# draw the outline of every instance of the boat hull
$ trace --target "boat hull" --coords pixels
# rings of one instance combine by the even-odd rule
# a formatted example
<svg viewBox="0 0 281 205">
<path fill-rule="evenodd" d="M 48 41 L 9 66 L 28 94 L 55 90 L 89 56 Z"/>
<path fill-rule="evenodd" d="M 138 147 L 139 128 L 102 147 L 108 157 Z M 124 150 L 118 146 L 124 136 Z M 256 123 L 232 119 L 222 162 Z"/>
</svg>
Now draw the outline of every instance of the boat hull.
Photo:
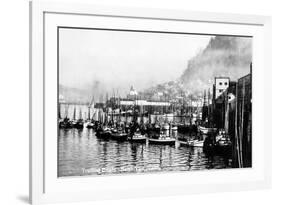
<svg viewBox="0 0 281 205">
<path fill-rule="evenodd" d="M 198 140 L 184 141 L 180 141 L 179 139 L 179 142 L 181 146 L 196 147 L 203 147 L 204 145 L 204 141 Z"/>
<path fill-rule="evenodd" d="M 146 137 L 142 138 L 133 138 L 129 139 L 129 141 L 139 143 L 146 143 Z"/>
<path fill-rule="evenodd" d="M 214 128 L 208 128 L 200 126 L 198 127 L 200 132 L 203 134 L 209 134 L 214 132 L 218 129 Z"/>
<path fill-rule="evenodd" d="M 128 134 L 126 133 L 111 133 L 110 136 L 111 139 L 119 141 L 126 141 L 127 139 Z"/>
<path fill-rule="evenodd" d="M 84 128 L 84 124 L 81 122 L 82 123 L 79 122 L 75 124 L 74 125 L 73 127 L 77 129 L 83 129 Z"/>
<path fill-rule="evenodd" d="M 204 145 L 204 141 L 202 140 L 194 140 L 186 142 L 188 143 L 188 146 L 193 147 L 203 147 Z"/>
<path fill-rule="evenodd" d="M 149 139 L 149 143 L 152 144 L 167 145 L 175 145 L 176 141 L 175 139 Z"/>
<path fill-rule="evenodd" d="M 86 127 L 89 129 L 94 129 L 94 124 L 93 123 L 89 123 L 89 125 L 88 123 Z"/>
<path fill-rule="evenodd" d="M 110 132 L 108 131 L 97 131 L 96 135 L 98 138 L 105 139 L 109 139 L 110 137 Z"/>
</svg>

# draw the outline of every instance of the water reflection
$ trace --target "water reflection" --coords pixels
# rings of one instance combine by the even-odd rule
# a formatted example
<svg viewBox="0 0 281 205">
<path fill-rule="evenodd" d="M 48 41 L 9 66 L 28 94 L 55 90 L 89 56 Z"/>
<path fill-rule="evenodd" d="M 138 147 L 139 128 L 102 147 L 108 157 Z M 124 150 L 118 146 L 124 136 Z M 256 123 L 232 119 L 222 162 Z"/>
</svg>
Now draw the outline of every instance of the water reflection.
<svg viewBox="0 0 281 205">
<path fill-rule="evenodd" d="M 218 156 L 206 156 L 203 151 L 203 148 L 197 147 L 190 147 L 180 146 L 176 142 L 176 146 L 162 145 L 152 145 L 147 143 L 132 143 L 127 141 L 123 142 L 119 142 L 111 140 L 104 141 L 106 140 L 96 138 L 95 133 L 92 129 L 86 129 L 82 130 L 72 129 L 67 130 L 61 129 L 59 132 L 59 138 L 58 142 L 59 150 L 59 160 L 58 165 L 59 173 L 59 177 L 66 176 L 79 176 L 88 175 L 111 174 L 128 173 L 145 172 L 168 171 L 185 171 L 211 169 L 230 168 L 231 165 L 226 157 Z"/>
</svg>

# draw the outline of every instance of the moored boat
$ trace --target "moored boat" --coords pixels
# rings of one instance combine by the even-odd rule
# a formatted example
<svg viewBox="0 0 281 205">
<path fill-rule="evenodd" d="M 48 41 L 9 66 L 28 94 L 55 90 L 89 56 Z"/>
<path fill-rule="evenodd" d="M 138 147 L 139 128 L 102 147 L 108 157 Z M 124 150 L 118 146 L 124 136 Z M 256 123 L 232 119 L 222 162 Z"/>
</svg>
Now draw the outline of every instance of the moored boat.
<svg viewBox="0 0 281 205">
<path fill-rule="evenodd" d="M 120 129 L 116 129 L 116 128 L 112 130 L 110 134 L 110 138 L 114 140 L 120 141 L 124 141 L 128 139 L 127 138 L 128 134 L 124 131 L 126 130 Z"/>
<path fill-rule="evenodd" d="M 158 139 L 150 138 L 148 140 L 150 144 L 155 144 L 170 145 L 175 145 L 176 141 L 174 138 L 166 137 L 161 137 L 161 135 Z"/>
<path fill-rule="evenodd" d="M 208 134 L 216 132 L 217 128 L 211 128 L 200 126 L 198 126 L 199 132 L 203 134 Z"/>
<path fill-rule="evenodd" d="M 220 130 L 218 134 L 215 139 L 215 149 L 217 153 L 222 153 L 226 154 L 231 152 L 232 148 L 232 143 L 230 137 L 224 132 L 226 131 Z"/>
<path fill-rule="evenodd" d="M 158 129 L 151 133 L 150 136 L 150 138 L 148 140 L 150 144 L 156 144 L 171 145 L 175 145 L 176 141 L 176 139 L 175 138 L 170 136 L 170 125 L 167 123 L 163 124 L 165 125 L 160 126 L 158 124 L 157 126 Z M 155 126 L 156 128 L 156 125 Z"/>
<path fill-rule="evenodd" d="M 192 139 L 187 139 L 185 140 L 179 140 L 180 145 L 182 145 L 192 147 L 203 147 L 204 145 L 204 140 Z"/>
<path fill-rule="evenodd" d="M 87 123 L 86 127 L 89 129 L 94 129 L 95 126 L 93 121 L 91 121 Z"/>
<path fill-rule="evenodd" d="M 79 119 L 73 123 L 73 127 L 77 129 L 83 129 L 84 128 L 84 124 L 83 119 Z"/>
<path fill-rule="evenodd" d="M 65 118 L 64 119 L 59 121 L 59 128 L 66 129 L 72 128 L 73 124 L 72 126 L 72 121 L 68 118 L 67 117 Z"/>
<path fill-rule="evenodd" d="M 191 147 L 203 147 L 204 143 L 204 140 L 200 140 L 194 139 L 196 140 L 189 140 L 187 141 L 187 145 Z"/>
<path fill-rule="evenodd" d="M 106 127 L 99 127 L 98 129 L 97 127 L 96 135 L 98 138 L 107 139 L 109 139 L 111 135 L 111 131 L 110 128 Z"/>
<path fill-rule="evenodd" d="M 144 135 L 139 132 L 135 132 L 131 137 L 131 138 L 128 139 L 132 142 L 134 142 L 145 143 L 147 138 L 146 137 L 145 133 Z"/>
</svg>

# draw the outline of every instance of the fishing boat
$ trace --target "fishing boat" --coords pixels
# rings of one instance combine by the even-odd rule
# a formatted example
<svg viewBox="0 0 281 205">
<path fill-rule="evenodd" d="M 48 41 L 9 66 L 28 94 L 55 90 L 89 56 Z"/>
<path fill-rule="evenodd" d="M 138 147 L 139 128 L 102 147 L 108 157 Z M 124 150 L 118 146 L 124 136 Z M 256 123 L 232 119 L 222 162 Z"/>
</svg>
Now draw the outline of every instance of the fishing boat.
<svg viewBox="0 0 281 205">
<path fill-rule="evenodd" d="M 84 121 L 82 117 L 82 112 L 80 107 L 79 114 L 79 119 L 77 120 L 73 123 L 73 127 L 77 129 L 83 129 L 84 127 Z M 75 112 L 74 113 L 75 115 Z M 74 118 L 75 120 L 75 117 Z"/>
<path fill-rule="evenodd" d="M 72 128 L 72 122 L 69 118 L 68 116 L 68 112 L 69 106 L 67 105 L 65 109 L 65 116 L 62 120 L 61 118 L 60 109 L 59 112 L 59 128 L 66 129 Z"/>
<path fill-rule="evenodd" d="M 111 130 L 110 137 L 111 139 L 119 141 L 123 141 L 127 140 L 127 136 L 129 135 L 125 132 L 125 129 L 117 128 L 115 128 Z"/>
<path fill-rule="evenodd" d="M 136 129 L 138 130 L 130 135 L 132 136 L 128 139 L 132 142 L 136 142 L 145 143 L 147 138 L 146 139 L 146 135 L 141 133 L 139 129 Z"/>
<path fill-rule="evenodd" d="M 95 125 L 93 120 L 92 120 L 88 122 L 86 126 L 88 129 L 94 129 Z"/>
<path fill-rule="evenodd" d="M 111 129 L 108 127 L 107 126 L 103 127 L 99 126 L 97 129 L 96 134 L 97 137 L 100 138 L 105 139 L 109 139 L 111 135 Z"/>
<path fill-rule="evenodd" d="M 171 133 L 170 133 L 172 137 L 176 138 L 178 135 L 178 129 L 177 125 L 173 124 L 171 126 Z"/>
<path fill-rule="evenodd" d="M 176 141 L 176 139 L 170 136 L 169 129 L 169 124 L 165 123 L 161 128 L 159 132 L 155 132 L 151 134 L 150 138 L 148 140 L 150 144 L 154 144 L 171 145 L 175 145 Z"/>
<path fill-rule="evenodd" d="M 208 134 L 216 132 L 217 128 L 212 128 L 208 127 L 198 126 L 199 132 L 203 134 Z"/>
<path fill-rule="evenodd" d="M 84 124 L 83 119 L 79 119 L 73 123 L 73 127 L 77 129 L 83 129 L 84 128 Z"/>
<path fill-rule="evenodd" d="M 70 119 L 66 117 L 64 119 L 59 121 L 59 128 L 66 129 L 72 128 L 72 121 L 70 121 Z"/>
<path fill-rule="evenodd" d="M 88 116 L 86 124 L 86 128 L 90 129 L 94 129 L 95 126 L 93 118 L 91 120 L 91 108 L 93 101 L 93 97 L 88 107 Z"/>
<path fill-rule="evenodd" d="M 148 140 L 150 144 L 155 144 L 170 145 L 175 145 L 176 141 L 175 138 L 172 138 L 164 136 L 160 136 L 160 137 L 156 139 L 152 138 L 149 138 Z"/>
<path fill-rule="evenodd" d="M 205 138 L 203 145 L 203 152 L 208 156 L 213 156 L 215 153 L 215 146 L 213 140 L 210 136 L 209 136 Z"/>
<path fill-rule="evenodd" d="M 218 134 L 215 139 L 215 148 L 216 152 L 221 153 L 227 154 L 227 153 L 231 152 L 232 148 L 232 143 L 230 138 L 226 133 L 224 130 L 220 130 Z"/>
<path fill-rule="evenodd" d="M 201 140 L 195 139 L 193 140 L 189 140 L 187 141 L 187 145 L 191 147 L 203 147 L 204 143 L 204 140 Z"/>
</svg>

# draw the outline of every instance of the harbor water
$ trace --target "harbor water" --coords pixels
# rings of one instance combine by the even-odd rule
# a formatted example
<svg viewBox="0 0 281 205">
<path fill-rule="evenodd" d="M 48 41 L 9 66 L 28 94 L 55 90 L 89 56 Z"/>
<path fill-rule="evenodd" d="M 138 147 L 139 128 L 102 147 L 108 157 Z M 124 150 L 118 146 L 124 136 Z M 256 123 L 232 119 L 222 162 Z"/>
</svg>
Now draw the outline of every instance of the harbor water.
<svg viewBox="0 0 281 205">
<path fill-rule="evenodd" d="M 203 151 L 203 147 L 192 147 L 180 146 L 177 141 L 175 146 L 163 145 L 154 145 L 146 143 L 133 143 L 128 141 L 120 142 L 112 140 L 105 140 L 97 138 L 94 130 L 85 128 L 81 130 L 75 129 L 59 129 L 58 148 L 58 177 L 76 176 L 117 174 L 134 173 L 146 173 L 166 171 L 186 171 L 199 170 L 220 169 L 231 168 L 231 160 L 224 156 L 207 156 Z"/>
</svg>

